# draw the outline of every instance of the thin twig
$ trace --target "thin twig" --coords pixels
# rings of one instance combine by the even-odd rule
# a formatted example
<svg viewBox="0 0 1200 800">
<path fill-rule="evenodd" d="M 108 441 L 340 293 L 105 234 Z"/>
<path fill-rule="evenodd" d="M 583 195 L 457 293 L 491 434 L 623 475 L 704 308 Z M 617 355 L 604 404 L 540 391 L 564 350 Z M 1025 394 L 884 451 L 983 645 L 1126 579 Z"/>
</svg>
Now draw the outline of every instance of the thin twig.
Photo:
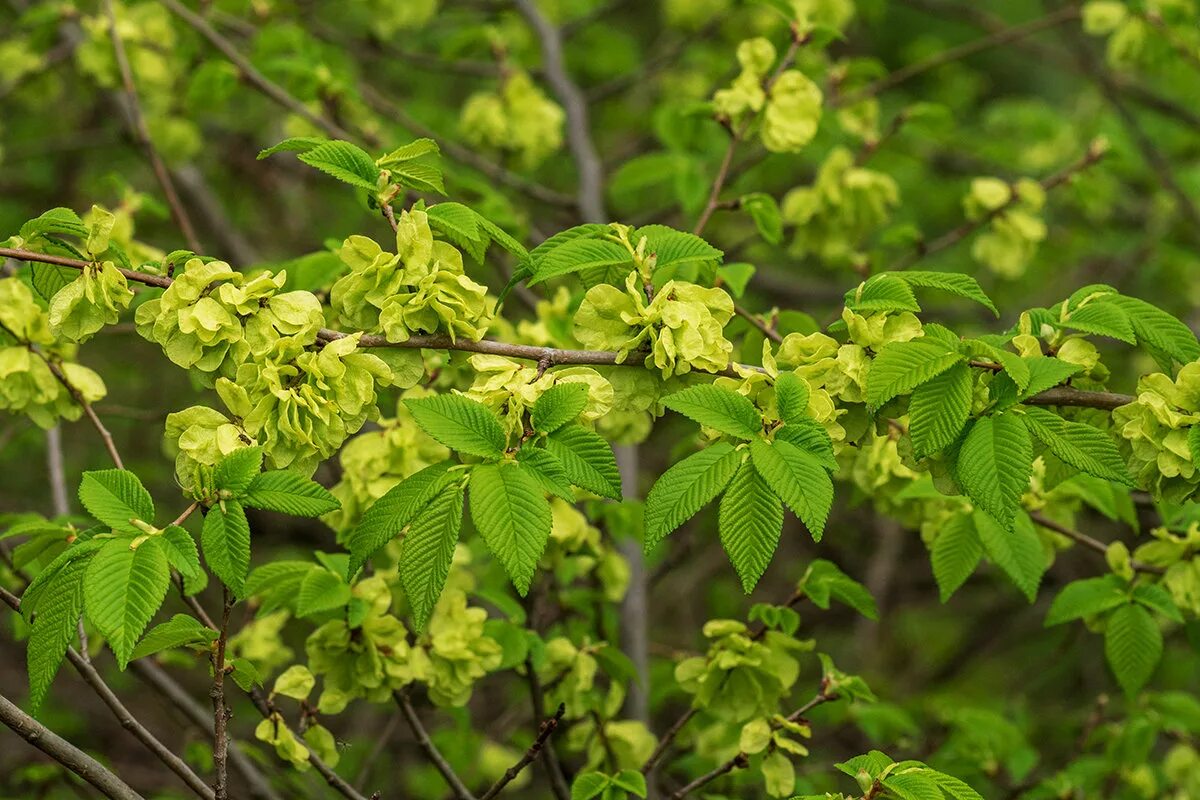
<svg viewBox="0 0 1200 800">
<path fill-rule="evenodd" d="M 553 741 L 549 741 L 541 750 L 540 756 L 549 777 L 552 791 L 557 800 L 570 800 L 570 789 L 559 761 Z M 530 700 L 535 720 L 545 718 L 545 707 L 543 687 L 531 659 L 527 658 L 525 662 L 526 676 L 530 691 Z"/>
<path fill-rule="evenodd" d="M 25 713 L 4 695 L 0 695 L 0 721 L 29 743 L 65 767 L 112 800 L 145 800 L 142 796 L 129 787 L 120 777 Z"/>
<path fill-rule="evenodd" d="M 1107 555 L 1109 545 L 1080 531 L 1075 530 L 1059 523 L 1037 512 L 1030 511 L 1030 517 L 1036 524 L 1065 536 L 1085 547 L 1103 556 Z M 1134 571 L 1155 574 L 1165 574 L 1165 568 L 1131 559 L 1130 566 Z"/>
<path fill-rule="evenodd" d="M 641 768 L 641 772 L 648 775 L 661 760 L 674 740 L 691 719 L 695 717 L 698 712 L 697 708 L 693 706 L 678 718 L 664 733 L 654 750 Z"/>
<path fill-rule="evenodd" d="M 393 692 L 394 699 L 404 716 L 420 747 L 447 783 L 456 800 L 475 800 L 469 789 L 465 786 L 452 767 L 433 742 L 414 708 L 407 690 Z"/>
<path fill-rule="evenodd" d="M 480 796 L 479 800 L 490 800 L 496 796 L 530 764 L 535 760 L 561 721 L 565 713 L 565 705 L 560 703 L 554 715 L 546 719 L 541 723 L 537 736 L 534 741 L 517 762 L 506 770 L 504 774 L 485 793 Z"/>
<path fill-rule="evenodd" d="M 104 0 L 104 9 L 107 19 L 116 63 L 121 76 L 131 131 L 145 153 L 163 193 L 173 219 L 179 228 L 189 249 L 197 253 L 202 252 L 194 227 L 179 197 L 170 174 L 153 143 L 140 104 L 132 71 L 118 27 L 112 0 Z"/>
<path fill-rule="evenodd" d="M 216 800 L 228 800 L 227 768 L 227 748 L 228 742 L 226 728 L 231 712 L 225 701 L 224 682 L 226 671 L 225 657 L 230 616 L 234 603 L 234 597 L 222 583 L 223 605 L 222 620 L 212 657 L 213 679 L 211 694 L 213 707 L 214 729 L 213 761 L 215 774 L 214 789 Z"/>
</svg>

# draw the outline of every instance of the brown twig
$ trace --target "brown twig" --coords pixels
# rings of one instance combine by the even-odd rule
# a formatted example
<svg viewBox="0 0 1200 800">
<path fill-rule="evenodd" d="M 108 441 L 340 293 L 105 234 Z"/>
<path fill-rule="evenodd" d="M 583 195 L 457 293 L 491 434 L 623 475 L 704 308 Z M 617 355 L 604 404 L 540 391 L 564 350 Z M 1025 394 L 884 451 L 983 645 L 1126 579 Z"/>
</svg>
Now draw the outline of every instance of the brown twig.
<svg viewBox="0 0 1200 800">
<path fill-rule="evenodd" d="M 537 736 L 534 741 L 517 762 L 506 770 L 504 774 L 485 793 L 480 796 L 479 800 L 491 800 L 497 795 L 531 763 L 535 760 L 549 739 L 560 723 L 565 713 L 565 705 L 560 703 L 554 715 L 546 719 L 541 723 Z"/>
<path fill-rule="evenodd" d="M 570 790 L 552 741 L 548 741 L 540 752 L 540 757 L 545 767 L 550 780 L 551 788 L 557 800 L 570 800 Z M 545 708 L 543 687 L 531 660 L 527 658 L 525 662 L 526 676 L 530 691 L 530 699 L 535 720 L 545 718 Z"/>
<path fill-rule="evenodd" d="M 1035 524 L 1056 532 L 1069 538 L 1081 545 L 1103 556 L 1107 555 L 1108 545 L 1080 531 L 1075 530 L 1059 523 L 1037 512 L 1030 512 L 1030 517 Z M 1161 567 L 1131 559 L 1130 566 L 1134 571 L 1155 574 L 1164 574 L 1165 570 Z"/>
<path fill-rule="evenodd" d="M 234 599 L 228 588 L 222 584 L 223 604 L 222 620 L 211 658 L 213 669 L 213 682 L 210 694 L 213 706 L 214 730 L 213 760 L 215 775 L 214 788 L 215 800 L 228 800 L 227 766 L 227 750 L 228 740 L 226 729 L 231 712 L 225 701 L 224 681 L 226 673 L 225 657 L 230 616 L 234 603 Z"/>
<path fill-rule="evenodd" d="M 392 693 L 394 698 L 417 740 L 418 745 L 445 780 L 456 800 L 475 800 L 474 797 L 433 742 L 413 706 L 407 689 Z"/>
<path fill-rule="evenodd" d="M 118 28 L 112 0 L 104 0 L 104 10 L 107 17 L 115 59 L 122 81 L 129 126 L 135 138 L 144 151 L 163 193 L 173 219 L 179 228 L 189 249 L 197 253 L 202 252 L 194 227 L 182 204 L 170 174 L 153 143 L 141 108 L 131 67 Z"/>
</svg>

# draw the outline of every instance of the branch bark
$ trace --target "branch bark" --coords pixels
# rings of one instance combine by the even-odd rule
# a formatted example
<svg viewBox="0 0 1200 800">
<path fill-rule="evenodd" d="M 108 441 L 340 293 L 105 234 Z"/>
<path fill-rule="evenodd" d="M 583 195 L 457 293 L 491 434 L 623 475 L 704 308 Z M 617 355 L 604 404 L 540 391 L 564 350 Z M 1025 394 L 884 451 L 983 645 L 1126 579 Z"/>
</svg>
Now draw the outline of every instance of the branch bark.
<svg viewBox="0 0 1200 800">
<path fill-rule="evenodd" d="M 561 721 L 565 713 L 565 705 L 560 704 L 553 716 L 544 720 L 541 724 L 536 738 L 517 763 L 508 768 L 502 777 L 478 799 L 480 800 L 491 800 L 497 795 L 531 763 L 536 759 Z"/>
<path fill-rule="evenodd" d="M 415 737 L 418 745 L 445 780 L 456 800 L 476 800 L 449 763 L 434 744 L 413 706 L 407 690 L 393 692 L 393 696 Z"/>
</svg>

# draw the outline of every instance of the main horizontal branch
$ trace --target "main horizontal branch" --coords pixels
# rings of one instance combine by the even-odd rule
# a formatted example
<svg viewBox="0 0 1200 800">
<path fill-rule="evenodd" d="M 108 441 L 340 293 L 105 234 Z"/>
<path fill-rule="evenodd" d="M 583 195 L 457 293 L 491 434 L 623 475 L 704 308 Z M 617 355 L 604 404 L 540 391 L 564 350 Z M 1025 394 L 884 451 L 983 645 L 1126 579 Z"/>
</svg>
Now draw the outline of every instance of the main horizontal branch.
<svg viewBox="0 0 1200 800">
<path fill-rule="evenodd" d="M 630 353 L 624 360 L 617 351 L 574 350 L 485 340 L 476 341 L 439 334 L 413 336 L 402 342 L 389 342 L 384 336 L 362 333 L 358 344 L 365 348 L 392 347 L 406 349 L 433 349 L 490 354 L 536 362 L 541 369 L 569 365 L 644 367 L 642 359 L 646 354 L 638 352 Z M 1030 405 L 1087 407 L 1109 410 L 1134 402 L 1136 398 L 1130 395 L 1107 392 L 1087 391 L 1064 386 L 1046 390 L 1024 401 Z M 12 248 L 0 248 L 0 258 L 13 258 L 21 261 L 47 263 L 82 270 L 91 263 L 77 259 Z M 130 281 L 161 288 L 169 287 L 173 282 L 171 278 L 121 268 L 120 272 Z M 713 374 L 738 378 L 740 370 L 763 371 L 760 366 L 732 364 Z M 321 341 L 330 342 L 353 334 L 322 328 L 316 337 Z"/>
</svg>

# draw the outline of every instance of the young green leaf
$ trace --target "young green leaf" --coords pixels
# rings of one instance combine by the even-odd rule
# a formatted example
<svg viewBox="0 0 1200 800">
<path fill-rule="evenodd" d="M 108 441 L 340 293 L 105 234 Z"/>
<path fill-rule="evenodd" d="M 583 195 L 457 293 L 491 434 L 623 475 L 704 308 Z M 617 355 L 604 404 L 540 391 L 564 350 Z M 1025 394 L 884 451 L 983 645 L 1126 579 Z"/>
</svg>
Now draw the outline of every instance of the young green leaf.
<svg viewBox="0 0 1200 800">
<path fill-rule="evenodd" d="M 307 152 L 331 140 L 321 137 L 290 137 L 273 146 L 260 151 L 257 156 L 257 160 L 262 160 L 274 154 L 281 152 L 293 152 L 300 153 Z"/>
<path fill-rule="evenodd" d="M 1143 584 L 1134 588 L 1132 595 L 1134 601 L 1160 614 L 1169 620 L 1182 625 L 1185 621 L 1170 592 L 1161 585 L 1157 584 Z"/>
<path fill-rule="evenodd" d="M 940 528 L 931 548 L 931 562 L 935 579 L 938 585 L 941 602 L 945 603 L 976 569 L 983 554 L 983 549 L 970 514 L 958 514 Z"/>
<path fill-rule="evenodd" d="M 276 470 L 258 474 L 251 481 L 240 501 L 244 506 L 302 517 L 316 517 L 340 509 L 340 502 L 322 486 L 298 473 L 288 470 Z"/>
<path fill-rule="evenodd" d="M 342 577 L 326 569 L 317 568 L 309 571 L 301 581 L 296 598 L 296 616 L 302 618 L 345 606 L 351 599 L 351 588 Z"/>
<path fill-rule="evenodd" d="M 1105 649 L 1107 660 L 1120 685 L 1127 695 L 1133 696 L 1148 682 L 1161 658 L 1163 647 L 1162 633 L 1149 612 L 1140 605 L 1130 603 L 1119 607 L 1109 616 L 1105 629 Z"/>
<path fill-rule="evenodd" d="M 40 604 L 29 635 L 27 650 L 27 669 L 30 685 L 30 710 L 36 716 L 44 701 L 50 686 L 68 649 L 77 636 L 78 624 L 83 607 L 83 584 L 89 561 L 85 558 L 76 558 L 54 574 L 47 584 L 48 594 Z"/>
<path fill-rule="evenodd" d="M 775 438 L 793 444 L 816 458 L 822 466 L 832 472 L 838 469 L 833 443 L 825 427 L 811 418 L 800 418 L 794 421 L 786 423 L 775 431 Z"/>
<path fill-rule="evenodd" d="M 921 310 L 913 292 L 907 283 L 893 276 L 882 274 L 870 278 L 858 287 L 846 293 L 845 304 L 848 309 L 859 313 L 878 312 L 894 312 L 903 311 L 916 312 Z"/>
<path fill-rule="evenodd" d="M 781 420 L 788 424 L 811 418 L 808 413 L 808 409 L 810 397 L 810 390 L 808 382 L 791 372 L 783 372 L 776 378 L 775 383 L 776 402 Z"/>
<path fill-rule="evenodd" d="M 363 515 L 359 523 L 347 536 L 347 547 L 351 553 L 348 578 L 352 578 L 369 558 L 403 530 L 441 489 L 447 481 L 447 470 L 451 465 L 451 461 L 443 461 L 420 470 L 399 483 L 374 502 Z"/>
<path fill-rule="evenodd" d="M 644 547 L 647 553 L 673 531 L 718 495 L 728 485 L 741 463 L 742 453 L 726 442 L 719 442 L 684 459 L 667 470 L 656 482 L 646 497 L 644 517 L 645 534 Z"/>
<path fill-rule="evenodd" d="M 538 480 L 544 491 L 559 497 L 569 503 L 574 503 L 575 499 L 571 484 L 561 461 L 548 450 L 527 444 L 516 453 L 517 461 L 534 477 Z"/>
<path fill-rule="evenodd" d="M 135 519 L 151 523 L 154 518 L 154 505 L 149 493 L 135 474 L 126 470 L 111 469 L 105 470 L 84 472 L 79 489 L 79 500 L 94 518 L 115 530 L 136 535 L 143 531 L 130 523 Z"/>
<path fill-rule="evenodd" d="M 798 584 L 798 590 L 817 607 L 823 610 L 828 610 L 832 600 L 837 600 L 851 608 L 870 620 L 878 620 L 878 608 L 874 598 L 866 587 L 846 574 L 842 569 L 832 562 L 825 559 L 816 559 L 809 566 Z"/>
<path fill-rule="evenodd" d="M 527 282 L 531 286 L 554 277 L 566 275 L 588 269 L 614 267 L 628 265 L 632 270 L 632 255 L 624 246 L 607 240 L 588 238 L 575 238 L 557 246 L 540 256 L 534 250 L 534 273 Z"/>
<path fill-rule="evenodd" d="M 970 367 L 963 363 L 959 363 L 913 390 L 909 406 L 910 425 L 909 429 L 915 457 L 921 458 L 941 451 L 956 440 L 966 423 L 971 410 L 973 381 Z"/>
<path fill-rule="evenodd" d="M 1023 513 L 1016 516 L 1010 529 L 1001 526 L 988 514 L 976 510 L 973 516 L 976 531 L 990 560 L 1006 573 L 1031 603 L 1036 599 L 1037 591 L 1048 564 L 1046 554 L 1041 541 L 1027 514 Z"/>
<path fill-rule="evenodd" d="M 534 403 L 531 413 L 531 422 L 535 430 L 542 433 L 551 433 L 577 418 L 587 405 L 588 399 L 588 387 L 581 383 L 567 382 L 554 385 L 541 394 Z"/>
<path fill-rule="evenodd" d="M 331 140 L 298 153 L 299 160 L 341 181 L 373 192 L 377 187 L 380 171 L 368 153 L 352 143 L 339 140 Z"/>
<path fill-rule="evenodd" d="M 722 251 L 714 247 L 699 236 L 674 229 L 664 225 L 654 224 L 638 228 L 631 237 L 631 241 L 636 245 L 642 237 L 646 237 L 645 253 L 656 256 L 656 268 L 662 268 L 669 265 L 678 266 L 686 264 L 719 262 L 724 255 Z"/>
<path fill-rule="evenodd" d="M 408 399 L 403 401 L 419 426 L 434 439 L 453 450 L 470 455 L 493 459 L 502 457 L 506 443 L 504 430 L 496 416 L 483 404 L 460 395 L 443 394 L 422 398 Z"/>
<path fill-rule="evenodd" d="M 203 573 L 195 541 L 190 533 L 179 525 L 170 525 L 162 532 L 161 543 L 170 566 L 187 578 L 197 578 Z"/>
<path fill-rule="evenodd" d="M 1044 624 L 1048 627 L 1089 616 L 1100 614 L 1128 601 L 1122 580 L 1113 574 L 1108 576 L 1073 581 L 1065 586 L 1055 598 L 1047 614 Z"/>
<path fill-rule="evenodd" d="M 545 448 L 560 461 L 568 478 L 573 485 L 607 498 L 620 500 L 622 495 L 621 478 L 612 449 L 606 440 L 595 432 L 578 425 L 569 425 L 548 435 Z"/>
<path fill-rule="evenodd" d="M 266 615 L 279 608 L 292 607 L 302 582 L 309 572 L 321 568 L 309 561 L 274 561 L 253 570 L 246 579 L 243 590 L 245 597 L 257 596 L 262 600 L 258 613 Z"/>
<path fill-rule="evenodd" d="M 109 540 L 91 559 L 83 581 L 84 603 L 87 616 L 106 638 L 117 659 L 120 668 L 124 669 L 131 657 L 133 650 L 150 620 L 161 606 L 170 583 L 170 571 L 166 557 L 155 537 L 140 539 L 122 537 Z"/>
<path fill-rule="evenodd" d="M 1020 418 L 1010 411 L 978 419 L 971 427 L 957 455 L 955 473 L 959 483 L 970 499 L 999 522 L 1005 529 L 1011 529 L 1022 495 L 1028 487 L 1032 471 L 1033 450 L 1029 432 Z"/>
<path fill-rule="evenodd" d="M 130 660 L 134 660 L 166 650 L 187 646 L 206 646 L 217 638 L 218 632 L 207 627 L 190 615 L 176 614 L 171 619 L 152 628 L 133 650 Z"/>
<path fill-rule="evenodd" d="M 1106 336 L 1132 345 L 1137 343 L 1136 334 L 1128 313 L 1115 303 L 1097 299 L 1090 302 L 1071 311 L 1066 321 L 1062 323 L 1063 327 L 1096 335 Z"/>
<path fill-rule="evenodd" d="M 737 392 L 710 384 L 700 384 L 666 396 L 661 401 L 664 406 L 686 416 L 702 425 L 747 441 L 761 434 L 763 425 L 761 415 L 750 400 Z"/>
<path fill-rule="evenodd" d="M 424 630 L 445 585 L 461 526 L 463 507 L 463 490 L 461 485 L 453 483 L 446 485 L 421 508 L 420 513 L 412 522 L 402 544 L 399 562 L 399 575 L 410 605 L 415 626 L 418 631 Z"/>
<path fill-rule="evenodd" d="M 552 522 L 550 507 L 537 480 L 519 464 L 486 464 L 473 467 L 469 481 L 471 519 L 491 551 L 503 565 L 519 594 L 527 595 L 538 562 L 549 538 Z"/>
<path fill-rule="evenodd" d="M 201 536 L 201 544 L 208 567 L 229 589 L 238 598 L 244 597 L 244 586 L 250 564 L 250 530 L 243 508 L 237 501 L 224 501 L 223 507 L 214 505 L 205 516 Z"/>
<path fill-rule="evenodd" d="M 27 622 L 31 622 L 43 595 L 57 573 L 76 560 L 86 560 L 105 545 L 108 539 L 89 539 L 74 543 L 58 555 L 35 576 L 21 596 L 20 612 Z"/>
<path fill-rule="evenodd" d="M 1024 419 L 1031 433 L 1043 442 L 1052 453 L 1064 462 L 1082 471 L 1097 477 L 1132 486 L 1132 480 L 1116 444 L 1109 435 L 1090 425 L 1065 420 L 1053 412 L 1037 407 L 1025 408 Z"/>
<path fill-rule="evenodd" d="M 722 497 L 719 505 L 718 530 L 722 544 L 741 581 L 744 592 L 749 595 L 772 560 L 781 535 L 783 522 L 783 508 L 780 499 L 769 487 L 750 463 L 746 461 L 739 468 Z"/>
<path fill-rule="evenodd" d="M 260 473 L 264 454 L 259 446 L 237 449 L 221 460 L 213 470 L 213 479 L 217 489 L 227 491 L 236 497 L 244 493 L 256 476 Z"/>
<path fill-rule="evenodd" d="M 752 441 L 750 445 L 751 457 L 755 468 L 772 489 L 805 525 L 815 541 L 820 541 L 833 499 L 833 486 L 829 474 L 817 458 L 788 441 L 779 439 L 772 443 L 760 438 Z"/>
<path fill-rule="evenodd" d="M 1200 342 L 1188 326 L 1174 316 L 1141 299 L 1117 295 L 1111 300 L 1128 314 L 1138 339 L 1139 343 L 1149 345 L 1166 353 L 1181 364 L 1187 364 L 1200 358 Z"/>
<path fill-rule="evenodd" d="M 866 400 L 873 411 L 877 409 L 896 396 L 905 394 L 964 360 L 962 355 L 939 341 L 927 341 L 923 338 L 905 342 L 896 342 L 883 347 L 873 361 L 867 377 Z"/>
<path fill-rule="evenodd" d="M 883 274 L 896 277 L 912 287 L 938 289 L 957 296 L 976 301 L 990 310 L 994 315 L 999 316 L 998 310 L 992 301 L 980 286 L 975 278 L 968 274 L 913 270 L 907 270 L 902 272 L 888 273 Z"/>
<path fill-rule="evenodd" d="M 779 208 L 774 198 L 766 193 L 756 192 L 743 195 L 740 199 L 738 204 L 741 209 L 746 211 L 754 222 L 759 234 L 768 244 L 777 245 L 782 241 L 783 233 L 783 226 Z"/>
</svg>

